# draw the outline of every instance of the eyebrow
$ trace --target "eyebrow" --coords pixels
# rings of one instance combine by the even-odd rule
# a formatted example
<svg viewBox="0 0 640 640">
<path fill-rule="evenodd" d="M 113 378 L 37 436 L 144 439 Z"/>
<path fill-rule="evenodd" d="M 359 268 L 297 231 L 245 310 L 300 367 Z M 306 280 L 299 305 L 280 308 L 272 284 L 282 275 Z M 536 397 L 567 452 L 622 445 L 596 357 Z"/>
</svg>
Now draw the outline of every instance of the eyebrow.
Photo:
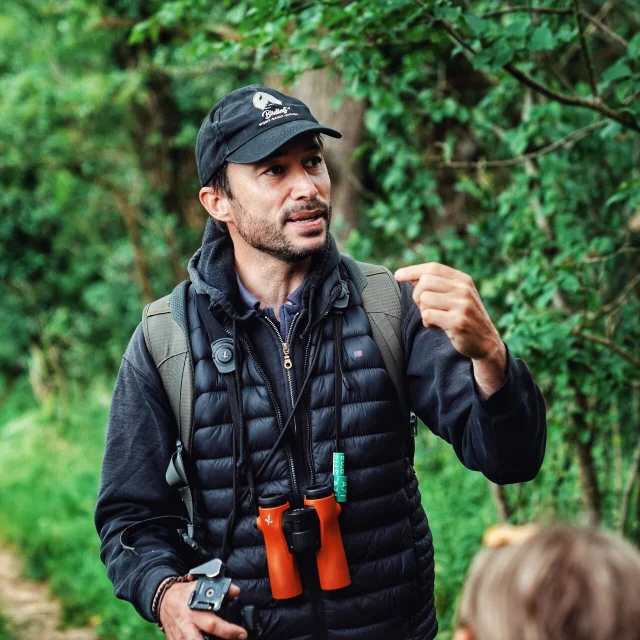
<svg viewBox="0 0 640 640">
<path fill-rule="evenodd" d="M 255 163 L 257 166 L 263 165 L 269 162 L 274 159 L 281 157 L 285 155 L 285 153 L 279 149 L 278 149 L 265 158 Z M 305 147 L 304 152 L 314 151 L 322 151 L 321 147 L 315 141 Z"/>
</svg>

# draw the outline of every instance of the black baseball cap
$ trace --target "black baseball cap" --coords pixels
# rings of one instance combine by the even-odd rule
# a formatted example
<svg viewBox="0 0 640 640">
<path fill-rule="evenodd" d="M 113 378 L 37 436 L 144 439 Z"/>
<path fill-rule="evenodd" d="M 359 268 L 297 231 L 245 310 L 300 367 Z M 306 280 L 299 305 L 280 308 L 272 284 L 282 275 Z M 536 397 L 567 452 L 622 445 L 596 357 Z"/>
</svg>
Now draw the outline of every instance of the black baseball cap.
<svg viewBox="0 0 640 640">
<path fill-rule="evenodd" d="M 201 186 L 205 186 L 225 161 L 235 163 L 246 164 L 261 161 L 291 139 L 304 132 L 323 133 L 335 138 L 341 138 L 342 134 L 336 130 L 322 125 L 313 117 L 309 109 L 302 101 L 265 86 L 254 84 L 232 91 L 215 105 L 200 127 L 196 143 L 196 161 Z"/>
</svg>

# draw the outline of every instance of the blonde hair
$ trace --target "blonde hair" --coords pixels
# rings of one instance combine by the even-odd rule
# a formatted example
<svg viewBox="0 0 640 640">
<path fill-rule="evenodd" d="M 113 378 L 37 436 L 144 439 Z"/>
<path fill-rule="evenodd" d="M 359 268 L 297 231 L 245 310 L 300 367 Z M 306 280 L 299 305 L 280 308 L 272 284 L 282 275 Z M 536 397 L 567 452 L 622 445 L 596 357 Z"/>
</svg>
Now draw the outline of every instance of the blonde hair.
<svg viewBox="0 0 640 640">
<path fill-rule="evenodd" d="M 470 628 L 476 640 L 640 640 L 640 553 L 621 538 L 600 530 L 557 525 L 542 530 L 522 542 L 484 550 L 474 560 L 465 584 L 459 607 L 458 626 Z"/>
</svg>

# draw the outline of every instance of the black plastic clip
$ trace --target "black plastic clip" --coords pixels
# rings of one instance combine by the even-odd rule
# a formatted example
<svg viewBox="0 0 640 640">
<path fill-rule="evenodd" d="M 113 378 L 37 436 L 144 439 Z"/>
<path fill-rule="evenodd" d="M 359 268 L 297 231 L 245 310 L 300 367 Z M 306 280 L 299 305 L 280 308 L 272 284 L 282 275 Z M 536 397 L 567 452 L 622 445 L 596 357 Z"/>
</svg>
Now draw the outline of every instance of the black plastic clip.
<svg viewBox="0 0 640 640">
<path fill-rule="evenodd" d="M 227 594 L 231 585 L 231 578 L 226 578 L 224 575 L 225 564 L 219 559 L 214 559 L 195 568 L 190 570 L 190 574 L 197 578 L 196 588 L 192 593 L 189 602 L 190 609 L 218 612 L 221 609 L 223 601 Z"/>
<path fill-rule="evenodd" d="M 416 438 L 418 434 L 418 419 L 416 414 L 412 411 L 410 411 L 409 418 L 410 433 L 413 438 Z"/>
<path fill-rule="evenodd" d="M 231 578 L 225 578 L 225 564 L 219 559 L 214 559 L 193 569 L 189 573 L 197 578 L 196 588 L 191 595 L 188 605 L 192 610 L 199 610 L 215 612 L 223 619 L 233 624 L 244 627 L 252 637 L 261 636 L 263 632 L 262 623 L 257 609 L 252 605 L 244 605 L 239 597 L 224 601 L 231 585 Z M 213 640 L 216 636 L 203 634 L 204 640 Z"/>
</svg>

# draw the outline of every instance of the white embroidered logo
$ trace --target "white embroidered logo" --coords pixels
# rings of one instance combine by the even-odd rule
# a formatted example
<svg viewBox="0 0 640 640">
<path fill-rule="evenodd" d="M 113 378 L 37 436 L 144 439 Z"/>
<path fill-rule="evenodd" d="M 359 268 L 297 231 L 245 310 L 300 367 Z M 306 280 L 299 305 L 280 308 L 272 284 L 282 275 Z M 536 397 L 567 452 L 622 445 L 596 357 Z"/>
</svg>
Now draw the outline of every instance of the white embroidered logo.
<svg viewBox="0 0 640 640">
<path fill-rule="evenodd" d="M 272 105 L 282 105 L 282 102 L 276 98 L 266 93 L 262 92 L 259 92 L 254 95 L 253 99 L 253 103 L 254 107 L 263 111 L 268 108 Z"/>
<path fill-rule="evenodd" d="M 291 107 L 283 106 L 282 101 L 264 92 L 257 92 L 253 97 L 253 106 L 262 111 L 263 122 L 258 125 L 262 126 L 275 120 L 289 116 L 296 116 L 299 114 L 291 111 Z"/>
</svg>

